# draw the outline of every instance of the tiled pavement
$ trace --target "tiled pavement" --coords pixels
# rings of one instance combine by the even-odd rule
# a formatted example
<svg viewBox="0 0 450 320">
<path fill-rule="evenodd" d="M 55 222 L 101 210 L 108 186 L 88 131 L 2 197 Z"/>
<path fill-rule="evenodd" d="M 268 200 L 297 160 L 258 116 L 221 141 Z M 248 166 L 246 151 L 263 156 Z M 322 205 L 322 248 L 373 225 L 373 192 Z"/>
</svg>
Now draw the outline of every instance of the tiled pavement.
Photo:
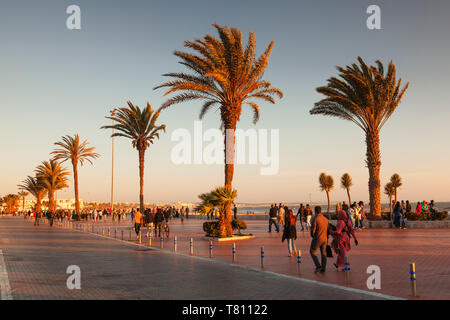
<svg viewBox="0 0 450 320">
<path fill-rule="evenodd" d="M 97 235 L 58 227 L 49 228 L 45 223 L 35 228 L 32 222 L 19 218 L 0 218 L 0 246 L 6 263 L 13 299 L 238 299 L 364 299 L 383 298 L 354 290 L 342 288 L 344 275 L 331 269 L 324 275 L 314 275 L 311 259 L 306 253 L 309 240 L 306 234 L 299 233 L 299 238 L 296 242 L 304 253 L 301 278 L 306 280 L 298 279 L 295 259 L 287 257 L 286 244 L 280 241 L 280 234 L 266 232 L 266 224 L 262 221 L 248 222 L 249 231 L 257 235 L 255 239 L 237 242 L 237 257 L 235 265 L 231 265 L 231 243 L 214 243 L 213 259 L 208 258 L 208 242 L 204 240 L 200 220 L 171 221 L 171 237 L 165 241 L 164 250 L 153 250 L 130 242 L 111 239 Z M 423 298 L 433 299 L 438 298 L 449 299 L 449 251 L 448 230 L 409 231 L 400 234 L 397 230 L 365 230 L 359 233 L 361 245 L 351 251 L 352 273 L 351 287 L 368 291 L 365 285 L 367 276 L 364 269 L 370 264 L 380 265 L 382 272 L 382 289 L 376 292 L 408 298 L 410 291 L 408 276 L 408 262 L 416 262 L 419 295 Z M 81 290 L 69 290 L 66 286 L 66 267 L 73 264 L 81 267 Z M 259 247 L 265 245 L 265 271 L 259 271 Z M 189 257 L 188 237 L 194 237 L 195 257 Z M 114 224 L 120 230 L 125 230 L 125 240 L 129 237 L 129 222 L 124 224 Z M 173 254 L 173 233 L 178 236 L 178 254 Z M 96 224 L 107 228 L 114 225 L 109 221 Z M 159 240 L 153 239 L 152 247 L 159 249 Z M 312 281 L 326 282 L 331 285 L 322 285 Z M 117 237 L 122 236 L 118 230 Z M 143 242 L 148 243 L 144 236 Z"/>
</svg>

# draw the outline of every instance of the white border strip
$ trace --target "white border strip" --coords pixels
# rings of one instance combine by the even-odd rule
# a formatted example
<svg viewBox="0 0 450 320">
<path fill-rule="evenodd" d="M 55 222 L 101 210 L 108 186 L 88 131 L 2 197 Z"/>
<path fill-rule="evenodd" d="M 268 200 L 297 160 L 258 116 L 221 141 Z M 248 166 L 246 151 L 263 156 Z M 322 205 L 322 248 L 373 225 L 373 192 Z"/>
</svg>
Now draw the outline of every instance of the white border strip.
<svg viewBox="0 0 450 320">
<path fill-rule="evenodd" d="M 7 271 L 5 262 L 3 256 L 3 252 L 0 248 L 0 286 L 1 300 L 13 300 L 11 292 L 11 289 L 10 285 Z"/>
</svg>

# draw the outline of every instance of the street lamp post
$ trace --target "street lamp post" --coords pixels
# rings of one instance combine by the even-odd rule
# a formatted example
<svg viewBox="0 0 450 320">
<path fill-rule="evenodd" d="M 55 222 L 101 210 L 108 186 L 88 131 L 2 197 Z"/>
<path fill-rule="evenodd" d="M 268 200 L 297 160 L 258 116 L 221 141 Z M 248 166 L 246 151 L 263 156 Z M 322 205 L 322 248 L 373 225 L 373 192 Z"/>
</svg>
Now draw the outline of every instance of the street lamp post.
<svg viewBox="0 0 450 320">
<path fill-rule="evenodd" d="M 114 208 L 114 135 L 114 128 L 112 128 L 112 166 L 111 185 L 111 214 Z M 112 118 L 115 114 L 117 110 L 115 107 L 114 109 L 110 111 L 111 116 Z M 114 120 L 112 120 L 112 125 L 114 125 Z"/>
</svg>

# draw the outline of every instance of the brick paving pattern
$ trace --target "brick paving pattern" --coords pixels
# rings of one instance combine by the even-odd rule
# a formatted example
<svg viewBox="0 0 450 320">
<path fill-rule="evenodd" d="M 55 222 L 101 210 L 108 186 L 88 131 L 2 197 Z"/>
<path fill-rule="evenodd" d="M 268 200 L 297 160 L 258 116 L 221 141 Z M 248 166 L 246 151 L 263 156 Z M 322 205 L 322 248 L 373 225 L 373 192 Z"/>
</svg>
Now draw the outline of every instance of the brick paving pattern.
<svg viewBox="0 0 450 320">
<path fill-rule="evenodd" d="M 345 287 L 344 273 L 336 271 L 332 265 L 333 259 L 329 259 L 327 274 L 314 274 L 312 261 L 309 255 L 309 236 L 307 232 L 298 232 L 297 247 L 302 250 L 302 274 L 298 276 L 296 258 L 287 257 L 287 244 L 281 242 L 281 233 L 267 233 L 267 223 L 263 221 L 248 221 L 248 232 L 257 235 L 255 239 L 236 241 L 237 252 L 235 265 L 232 264 L 232 242 L 213 243 L 213 259 L 209 259 L 209 243 L 204 239 L 200 220 L 189 219 L 182 223 L 178 220 L 170 221 L 171 233 L 170 238 L 165 240 L 163 249 L 159 251 L 160 243 L 158 238 L 152 238 L 152 249 L 137 245 L 134 231 L 129 242 L 130 220 L 124 223 L 100 222 L 95 223 L 95 228 L 105 228 L 105 237 L 94 234 L 56 227 L 50 228 L 47 223 L 35 228 L 32 222 L 19 218 L 0 218 L 0 248 L 3 250 L 14 299 L 275 299 L 366 299 L 383 298 L 354 291 L 292 279 L 296 277 Z M 449 232 L 445 229 L 409 230 L 381 230 L 371 229 L 357 232 L 360 245 L 350 250 L 351 268 L 351 284 L 346 287 L 369 291 L 366 286 L 366 267 L 373 264 L 381 267 L 381 290 L 371 290 L 374 292 L 410 299 L 409 262 L 416 262 L 417 282 L 419 299 L 450 299 L 450 249 Z M 82 290 L 69 290 L 66 286 L 66 267 L 72 264 L 80 266 L 82 275 Z M 264 272 L 260 271 L 259 251 L 261 246 L 265 247 Z M 107 238 L 109 226 L 112 238 L 116 227 L 119 240 L 123 229 L 125 242 Z M 194 237 L 194 257 L 189 256 L 189 237 Z M 177 254 L 172 254 L 174 234 L 178 238 Z M 143 229 L 143 244 L 148 243 Z M 92 222 L 81 223 L 91 228 Z"/>
</svg>

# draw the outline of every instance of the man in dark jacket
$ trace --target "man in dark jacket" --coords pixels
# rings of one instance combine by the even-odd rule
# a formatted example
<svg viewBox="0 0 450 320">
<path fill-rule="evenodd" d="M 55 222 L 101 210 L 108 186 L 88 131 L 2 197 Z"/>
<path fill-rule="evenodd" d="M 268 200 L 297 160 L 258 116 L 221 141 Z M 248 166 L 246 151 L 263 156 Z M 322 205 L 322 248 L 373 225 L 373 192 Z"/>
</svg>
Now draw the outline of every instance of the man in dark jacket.
<svg viewBox="0 0 450 320">
<path fill-rule="evenodd" d="M 322 215 L 320 206 L 315 206 L 315 217 L 312 223 L 311 228 L 311 234 L 312 240 L 310 249 L 310 253 L 316 267 L 315 272 L 319 272 L 324 273 L 326 269 L 327 258 L 326 253 L 326 248 L 328 239 L 329 227 L 329 222 L 327 218 Z M 321 265 L 315 253 L 320 248 L 321 254 Z"/>
<path fill-rule="evenodd" d="M 154 217 L 155 227 L 155 238 L 158 230 L 159 234 L 158 237 L 162 236 L 161 235 L 161 229 L 162 223 L 164 220 L 164 216 L 162 212 L 162 209 L 158 208 L 156 213 Z"/>
<path fill-rule="evenodd" d="M 305 216 L 305 209 L 303 205 L 304 204 L 300 204 L 300 206 L 297 213 L 297 220 L 301 221 L 300 222 L 300 223 L 302 229 L 300 230 L 304 231 L 303 221 Z"/>
<path fill-rule="evenodd" d="M 271 227 L 273 223 L 278 233 L 279 231 L 279 227 L 277 223 L 277 208 L 272 203 L 269 213 L 269 231 L 267 232 L 271 232 Z"/>
</svg>

